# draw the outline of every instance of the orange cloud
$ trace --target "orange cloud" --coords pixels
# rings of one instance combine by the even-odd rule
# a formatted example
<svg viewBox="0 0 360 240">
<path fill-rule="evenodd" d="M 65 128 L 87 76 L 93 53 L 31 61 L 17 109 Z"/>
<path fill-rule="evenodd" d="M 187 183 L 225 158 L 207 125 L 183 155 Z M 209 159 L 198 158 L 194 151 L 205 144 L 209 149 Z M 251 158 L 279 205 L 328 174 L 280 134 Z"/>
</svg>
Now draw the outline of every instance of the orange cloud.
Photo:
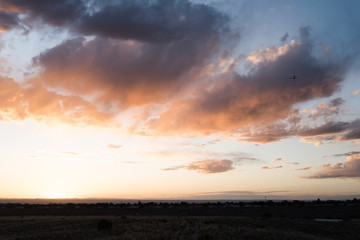
<svg viewBox="0 0 360 240">
<path fill-rule="evenodd" d="M 285 54 L 289 51 L 290 51 L 293 46 L 297 45 L 301 45 L 301 43 L 297 43 L 293 39 L 290 44 L 283 44 L 285 45 L 278 47 L 280 48 L 275 48 L 274 46 L 268 47 L 270 48 L 262 49 L 258 50 L 250 54 L 246 59 L 250 64 L 256 64 L 264 62 L 271 62 L 276 60 L 281 56 Z"/>
<path fill-rule="evenodd" d="M 229 160 L 203 160 L 201 161 L 196 161 L 191 163 L 187 165 L 178 166 L 164 169 L 161 170 L 168 171 L 175 170 L 184 169 L 192 171 L 196 171 L 199 173 L 210 174 L 215 173 L 219 173 L 229 171 L 235 168 L 233 166 L 233 161 Z"/>
<path fill-rule="evenodd" d="M 352 93 L 353 96 L 355 96 L 360 93 L 360 89 L 357 90 L 353 92 Z"/>
<path fill-rule="evenodd" d="M 100 112 L 89 102 L 77 96 L 64 96 L 48 90 L 42 87 L 38 84 L 23 86 L 9 78 L 0 78 L 0 112 L 1 110 L 3 120 L 22 120 L 26 118 L 30 118 L 41 121 L 61 121 L 76 125 L 106 125 L 110 126 L 114 116 L 107 113 Z"/>
<path fill-rule="evenodd" d="M 165 111 L 157 113 L 157 117 L 150 120 L 145 124 L 146 128 L 152 130 L 152 133 L 167 134 L 171 133 L 194 132 L 206 134 L 220 132 L 235 132 L 246 127 L 274 123 L 279 120 L 286 119 L 292 114 L 292 121 L 299 121 L 295 118 L 293 105 L 317 98 L 330 96 L 337 90 L 342 79 L 342 66 L 329 65 L 321 63 L 311 56 L 309 44 L 294 44 L 289 46 L 287 51 L 270 61 L 260 62 L 253 67 L 248 75 L 240 75 L 236 73 L 227 73 L 207 84 L 206 88 L 202 85 L 193 91 L 189 98 L 177 101 L 170 105 Z M 295 81 L 289 79 L 290 71 L 298 75 Z"/>
<path fill-rule="evenodd" d="M 346 157 L 346 162 L 342 163 L 336 163 L 332 165 L 330 164 L 323 165 L 321 168 L 321 171 L 312 175 L 305 177 L 306 178 L 314 179 L 331 178 L 360 178 L 360 154 L 357 153 Z"/>
<path fill-rule="evenodd" d="M 74 155 L 78 155 L 81 153 L 73 152 L 58 152 L 62 154 Z"/>
<path fill-rule="evenodd" d="M 304 167 L 304 168 L 290 169 L 290 171 L 304 171 L 309 170 L 313 167 Z"/>
<path fill-rule="evenodd" d="M 270 162 L 274 163 L 277 162 L 281 162 L 282 160 L 282 158 L 280 157 L 275 159 L 274 159 Z"/>
<path fill-rule="evenodd" d="M 278 169 L 283 168 L 283 166 L 279 165 L 281 166 L 276 166 L 272 167 L 264 166 L 259 169 L 264 170 Z"/>
<path fill-rule="evenodd" d="M 110 148 L 114 149 L 118 149 L 124 147 L 122 145 L 108 144 L 107 147 Z"/>
</svg>

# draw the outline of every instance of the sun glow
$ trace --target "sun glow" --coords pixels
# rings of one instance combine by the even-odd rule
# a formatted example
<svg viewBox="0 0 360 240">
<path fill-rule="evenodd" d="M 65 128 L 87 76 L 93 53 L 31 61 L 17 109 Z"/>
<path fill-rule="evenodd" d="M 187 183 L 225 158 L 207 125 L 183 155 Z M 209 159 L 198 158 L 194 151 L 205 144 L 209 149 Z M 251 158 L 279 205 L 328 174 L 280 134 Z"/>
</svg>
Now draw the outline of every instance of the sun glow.
<svg viewBox="0 0 360 240">
<path fill-rule="evenodd" d="M 72 197 L 66 194 L 67 193 L 57 192 L 52 192 L 54 193 L 50 193 L 46 195 L 45 194 L 45 198 L 54 199 L 61 199 L 70 198 Z"/>
</svg>

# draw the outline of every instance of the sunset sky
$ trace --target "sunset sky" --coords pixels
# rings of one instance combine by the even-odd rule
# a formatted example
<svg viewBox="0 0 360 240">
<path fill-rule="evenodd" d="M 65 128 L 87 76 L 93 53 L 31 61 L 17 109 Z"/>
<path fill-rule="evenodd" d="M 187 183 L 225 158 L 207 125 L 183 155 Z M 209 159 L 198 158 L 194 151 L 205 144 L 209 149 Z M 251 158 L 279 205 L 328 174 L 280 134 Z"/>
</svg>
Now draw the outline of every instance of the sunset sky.
<svg viewBox="0 0 360 240">
<path fill-rule="evenodd" d="M 348 199 L 360 196 L 360 1 L 354 0 L 280 1 L 244 0 L 0 0 L 0 198 L 114 198 L 137 199 L 265 199 Z"/>
</svg>

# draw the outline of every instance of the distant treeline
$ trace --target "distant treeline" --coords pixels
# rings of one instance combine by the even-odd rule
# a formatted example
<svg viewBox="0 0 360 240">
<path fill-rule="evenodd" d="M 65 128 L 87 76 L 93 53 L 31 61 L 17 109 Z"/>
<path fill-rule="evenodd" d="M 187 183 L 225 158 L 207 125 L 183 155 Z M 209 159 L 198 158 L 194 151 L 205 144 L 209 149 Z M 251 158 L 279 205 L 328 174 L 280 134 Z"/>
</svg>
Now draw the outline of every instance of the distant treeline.
<svg viewBox="0 0 360 240">
<path fill-rule="evenodd" d="M 323 201 L 319 199 L 312 201 L 306 201 L 294 200 L 290 201 L 286 200 L 280 201 L 274 201 L 270 200 L 266 201 L 254 201 L 250 202 L 238 201 L 229 201 L 223 202 L 217 201 L 201 202 L 188 202 L 184 201 L 178 202 L 160 202 L 146 201 L 144 202 L 140 201 L 133 203 L 116 203 L 110 202 L 88 203 L 53 203 L 41 204 L 19 203 L 0 203 L 0 208 L 15 208 L 19 209 L 48 208 L 80 208 L 84 209 L 89 208 L 97 208 L 101 209 L 116 208 L 217 208 L 250 207 L 304 207 L 327 206 L 360 206 L 360 199 L 355 198 L 351 200 L 327 200 Z"/>
</svg>

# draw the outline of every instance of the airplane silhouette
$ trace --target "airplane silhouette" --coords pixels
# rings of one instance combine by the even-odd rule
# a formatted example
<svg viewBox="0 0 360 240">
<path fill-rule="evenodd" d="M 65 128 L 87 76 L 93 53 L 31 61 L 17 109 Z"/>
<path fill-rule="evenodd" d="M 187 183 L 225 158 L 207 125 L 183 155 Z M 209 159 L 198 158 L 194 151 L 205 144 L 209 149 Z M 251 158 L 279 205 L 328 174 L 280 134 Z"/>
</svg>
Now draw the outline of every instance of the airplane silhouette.
<svg viewBox="0 0 360 240">
<path fill-rule="evenodd" d="M 296 78 L 296 76 L 294 75 L 288 79 L 293 80 L 297 79 Z"/>
</svg>

